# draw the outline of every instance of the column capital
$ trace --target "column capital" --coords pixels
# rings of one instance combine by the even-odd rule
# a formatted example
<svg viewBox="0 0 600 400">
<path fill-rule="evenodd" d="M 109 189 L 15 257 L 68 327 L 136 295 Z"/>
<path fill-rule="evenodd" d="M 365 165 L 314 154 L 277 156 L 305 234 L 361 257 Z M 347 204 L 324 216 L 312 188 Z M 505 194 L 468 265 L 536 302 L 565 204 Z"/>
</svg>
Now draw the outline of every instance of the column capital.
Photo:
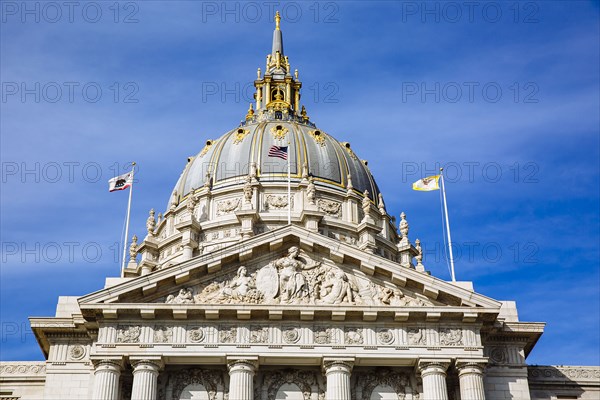
<svg viewBox="0 0 600 400">
<path fill-rule="evenodd" d="M 227 358 L 227 365 L 229 373 L 231 374 L 235 372 L 248 372 L 254 374 L 258 366 L 258 357 L 247 357 L 243 358 Z"/>
<path fill-rule="evenodd" d="M 354 365 L 355 359 L 351 357 L 342 357 L 336 358 L 328 357 L 324 357 L 322 366 L 323 370 L 326 375 L 332 372 L 341 372 L 349 374 L 351 373 Z"/>
<path fill-rule="evenodd" d="M 141 370 L 149 370 L 153 372 L 159 372 L 164 366 L 164 362 L 162 361 L 162 357 L 158 356 L 145 356 L 147 357 L 134 358 L 130 358 L 130 364 L 132 365 L 134 372 Z"/>
<path fill-rule="evenodd" d="M 124 365 L 122 357 L 93 357 L 91 360 L 95 369 L 98 370 L 110 370 L 116 372 L 120 372 Z"/>
<path fill-rule="evenodd" d="M 459 376 L 463 374 L 483 374 L 485 368 L 488 362 L 488 358 L 470 358 L 468 359 L 457 359 L 455 364 L 457 369 L 459 372 Z"/>
<path fill-rule="evenodd" d="M 433 359 L 419 359 L 417 363 L 417 369 L 423 377 L 429 374 L 441 374 L 446 375 L 446 372 L 451 363 L 450 359 Z"/>
</svg>

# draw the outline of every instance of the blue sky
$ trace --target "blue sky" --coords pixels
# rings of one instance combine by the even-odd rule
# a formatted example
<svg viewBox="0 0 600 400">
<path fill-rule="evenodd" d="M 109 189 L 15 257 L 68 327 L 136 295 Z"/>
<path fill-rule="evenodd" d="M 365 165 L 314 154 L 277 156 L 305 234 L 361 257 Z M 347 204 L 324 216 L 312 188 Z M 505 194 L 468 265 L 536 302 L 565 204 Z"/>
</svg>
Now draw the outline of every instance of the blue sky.
<svg viewBox="0 0 600 400">
<path fill-rule="evenodd" d="M 533 364 L 600 365 L 599 98 L 599 4 L 587 1 L 481 2 L 473 9 L 460 2 L 281 2 L 285 51 L 304 84 L 302 101 L 313 121 L 340 141 L 349 141 L 360 157 L 368 160 L 392 215 L 408 214 L 411 239 L 420 238 L 424 244 L 426 266 L 437 278 L 450 279 L 444 256 L 438 193 L 412 192 L 410 182 L 446 166 L 448 198 L 458 280 L 472 280 L 478 292 L 500 300 L 516 300 L 521 320 L 547 322 L 546 331 L 527 361 Z M 196 154 L 205 143 L 237 125 L 249 108 L 245 85 L 252 81 L 270 49 L 272 29 L 270 2 L 212 2 L 174 1 L 122 2 L 77 2 L 71 11 L 61 3 L 1 2 L 1 155 L 2 161 L 1 224 L 2 257 L 0 295 L 2 360 L 35 360 L 43 357 L 28 327 L 27 316 L 53 316 L 58 295 L 82 295 L 102 288 L 105 277 L 118 275 L 118 250 L 127 198 L 126 192 L 108 193 L 106 181 L 133 159 L 139 163 L 131 221 L 131 233 L 143 234 L 149 208 L 163 209 L 188 156 Z"/>
</svg>

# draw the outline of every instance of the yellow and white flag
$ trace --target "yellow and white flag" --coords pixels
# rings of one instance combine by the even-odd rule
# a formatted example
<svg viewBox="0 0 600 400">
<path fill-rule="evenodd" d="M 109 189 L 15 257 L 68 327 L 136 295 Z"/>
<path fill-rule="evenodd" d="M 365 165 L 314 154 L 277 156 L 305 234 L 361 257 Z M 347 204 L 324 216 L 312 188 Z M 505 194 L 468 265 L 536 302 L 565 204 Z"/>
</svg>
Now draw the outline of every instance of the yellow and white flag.
<svg viewBox="0 0 600 400">
<path fill-rule="evenodd" d="M 436 176 L 431 176 L 423 178 L 413 183 L 412 188 L 417 191 L 431 191 L 440 189 L 439 183 L 440 175 L 434 175 Z"/>
</svg>

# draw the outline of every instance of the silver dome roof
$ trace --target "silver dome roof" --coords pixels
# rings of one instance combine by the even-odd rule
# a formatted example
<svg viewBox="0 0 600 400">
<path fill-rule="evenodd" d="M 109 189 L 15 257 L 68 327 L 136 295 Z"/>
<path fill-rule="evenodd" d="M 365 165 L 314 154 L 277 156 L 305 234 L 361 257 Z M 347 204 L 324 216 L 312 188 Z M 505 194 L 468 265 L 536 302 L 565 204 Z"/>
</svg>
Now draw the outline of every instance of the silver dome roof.
<svg viewBox="0 0 600 400">
<path fill-rule="evenodd" d="M 244 124 L 226 133 L 218 139 L 207 141 L 205 146 L 196 156 L 188 158 L 188 163 L 174 189 L 180 200 L 194 189 L 198 189 L 210 183 L 213 189 L 234 185 L 242 185 L 246 177 L 250 172 L 254 162 L 257 178 L 263 182 L 287 182 L 287 160 L 267 156 L 272 145 L 289 147 L 291 178 L 292 182 L 301 180 L 304 166 L 317 185 L 325 185 L 346 192 L 348 185 L 348 176 L 354 191 L 361 193 L 368 189 L 372 201 L 378 198 L 379 190 L 365 162 L 359 159 L 348 142 L 340 142 L 311 123 L 305 123 L 294 120 L 269 120 Z"/>
</svg>

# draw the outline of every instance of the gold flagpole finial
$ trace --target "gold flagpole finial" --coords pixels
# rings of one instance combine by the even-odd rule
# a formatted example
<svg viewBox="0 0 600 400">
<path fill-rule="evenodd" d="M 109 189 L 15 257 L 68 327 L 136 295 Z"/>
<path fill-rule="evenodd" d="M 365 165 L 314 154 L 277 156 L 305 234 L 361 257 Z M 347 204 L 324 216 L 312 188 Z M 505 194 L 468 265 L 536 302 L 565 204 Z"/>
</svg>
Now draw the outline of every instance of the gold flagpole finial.
<svg viewBox="0 0 600 400">
<path fill-rule="evenodd" d="M 276 29 L 276 30 L 280 30 L 280 25 L 281 17 L 279 11 L 277 11 L 275 15 Z"/>
</svg>

